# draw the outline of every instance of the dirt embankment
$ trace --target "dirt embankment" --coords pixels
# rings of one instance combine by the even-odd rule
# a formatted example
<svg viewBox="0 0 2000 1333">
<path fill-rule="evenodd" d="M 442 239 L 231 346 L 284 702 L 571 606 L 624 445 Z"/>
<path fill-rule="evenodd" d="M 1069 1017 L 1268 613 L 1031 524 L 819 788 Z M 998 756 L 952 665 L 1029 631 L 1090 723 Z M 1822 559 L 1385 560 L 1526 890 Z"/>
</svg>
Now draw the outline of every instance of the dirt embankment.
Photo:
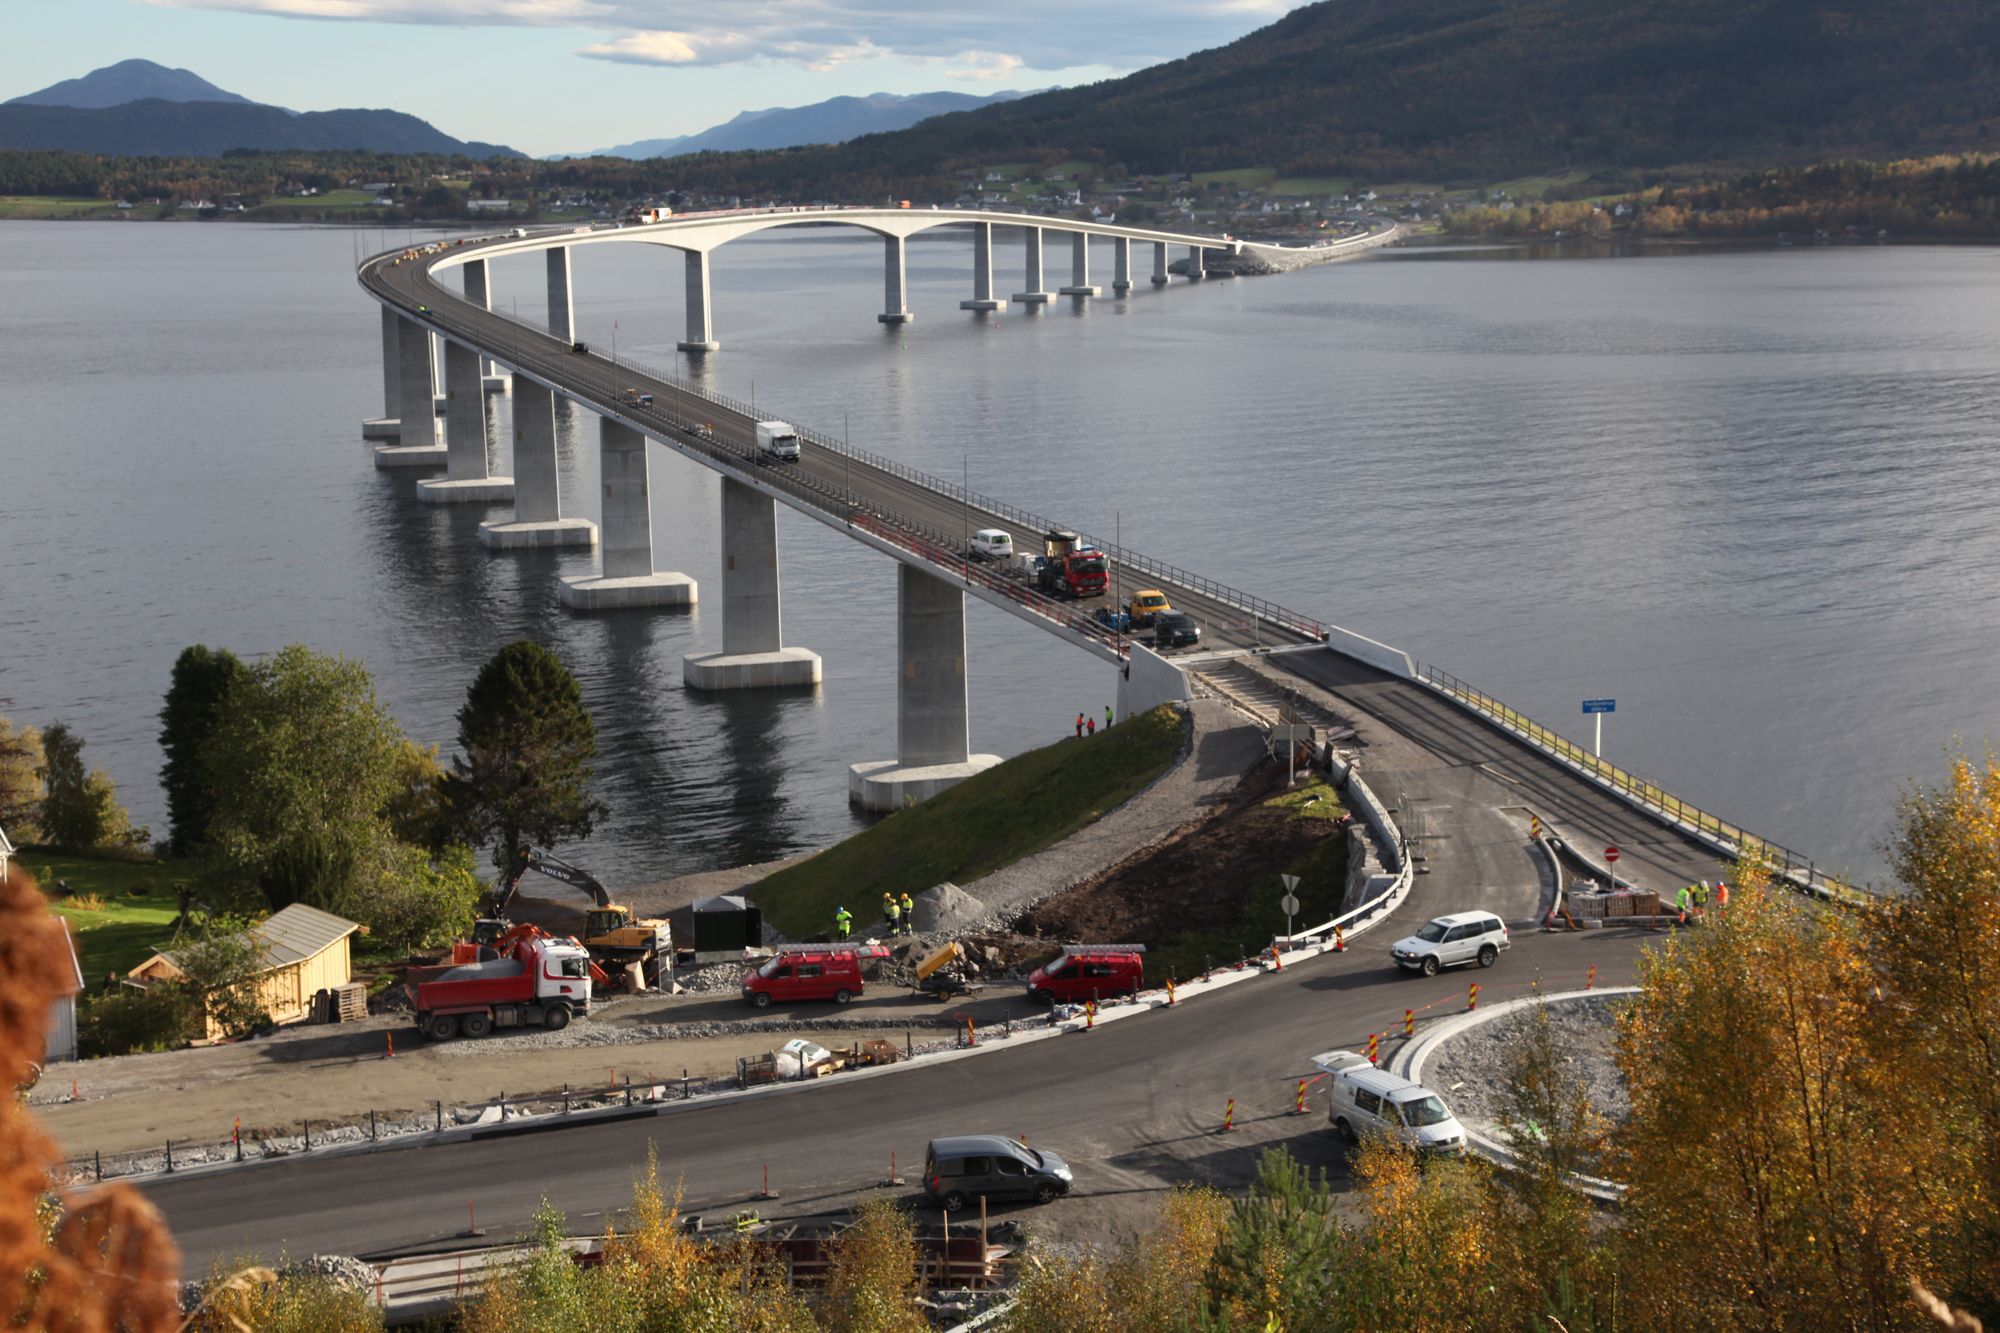
<svg viewBox="0 0 2000 1333">
<path fill-rule="evenodd" d="M 1301 817 L 1296 809 L 1266 803 L 1286 790 L 1284 766 L 1266 761 L 1245 774 L 1218 811 L 1188 825 L 1166 840 L 1037 905 L 1021 918 L 1018 928 L 1025 934 L 1072 942 L 1136 942 L 1158 951 L 1198 936 L 1224 942 L 1239 939 L 1255 948 L 1267 926 L 1251 911 L 1253 887 L 1332 849 L 1323 846 L 1332 839 L 1344 850 L 1346 832 L 1337 819 Z"/>
</svg>

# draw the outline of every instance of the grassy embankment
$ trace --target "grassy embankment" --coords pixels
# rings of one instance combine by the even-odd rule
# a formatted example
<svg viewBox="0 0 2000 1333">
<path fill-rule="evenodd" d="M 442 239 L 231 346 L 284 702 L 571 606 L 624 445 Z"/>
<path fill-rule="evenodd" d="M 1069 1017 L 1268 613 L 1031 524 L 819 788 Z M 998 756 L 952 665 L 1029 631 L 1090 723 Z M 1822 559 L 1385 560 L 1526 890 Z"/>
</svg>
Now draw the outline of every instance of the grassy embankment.
<svg viewBox="0 0 2000 1333">
<path fill-rule="evenodd" d="M 887 890 L 916 894 L 945 880 L 963 884 L 1058 842 L 1119 806 L 1170 768 L 1184 745 L 1184 723 L 1179 715 L 1164 706 L 1084 739 L 1068 739 L 1015 757 L 918 806 L 894 814 L 816 856 L 764 879 L 753 892 L 767 922 L 790 938 L 807 938 L 830 930 L 835 909 L 843 904 L 857 917 L 857 926 L 872 928 L 879 918 L 880 895 Z"/>
<path fill-rule="evenodd" d="M 178 910 L 176 887 L 186 875 L 186 867 L 175 861 L 134 861 L 81 856 L 31 847 L 18 853 L 14 863 L 28 871 L 50 899 L 52 910 L 69 923 L 78 944 L 80 960 L 87 983 L 95 986 L 107 971 L 125 972 L 171 941 Z M 69 896 L 59 897 L 58 881 L 68 881 Z"/>
</svg>

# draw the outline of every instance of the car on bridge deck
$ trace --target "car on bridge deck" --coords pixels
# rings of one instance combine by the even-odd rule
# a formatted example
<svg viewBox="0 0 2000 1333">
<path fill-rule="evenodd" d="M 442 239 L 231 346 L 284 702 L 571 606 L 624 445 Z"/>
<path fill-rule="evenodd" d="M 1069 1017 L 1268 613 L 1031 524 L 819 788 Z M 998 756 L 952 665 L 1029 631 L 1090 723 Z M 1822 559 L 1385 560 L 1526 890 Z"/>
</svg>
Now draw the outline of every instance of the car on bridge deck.
<svg viewBox="0 0 2000 1333">
<path fill-rule="evenodd" d="M 1167 611 L 1157 615 L 1154 621 L 1154 645 L 1161 648 L 1199 645 L 1202 631 L 1192 617 L 1183 612 Z"/>
<path fill-rule="evenodd" d="M 1014 552 L 1012 535 L 1005 530 L 988 528 L 973 533 L 968 545 L 968 554 L 972 559 L 991 562 L 1004 562 L 1012 559 Z"/>
<path fill-rule="evenodd" d="M 1433 976 L 1442 968 L 1476 962 L 1480 967 L 1490 967 L 1497 959 L 1498 953 L 1511 947 L 1510 933 L 1501 918 L 1489 911 L 1469 911 L 1434 918 L 1412 935 L 1395 942 L 1391 950 L 1392 957 L 1399 967 Z"/>
</svg>

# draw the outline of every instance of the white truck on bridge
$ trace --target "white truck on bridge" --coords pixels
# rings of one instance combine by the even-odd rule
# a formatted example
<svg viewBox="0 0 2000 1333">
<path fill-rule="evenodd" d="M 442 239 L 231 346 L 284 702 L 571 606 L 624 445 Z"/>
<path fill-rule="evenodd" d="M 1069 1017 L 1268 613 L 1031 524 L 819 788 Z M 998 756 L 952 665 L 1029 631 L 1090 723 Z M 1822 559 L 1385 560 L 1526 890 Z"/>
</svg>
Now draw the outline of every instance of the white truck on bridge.
<svg viewBox="0 0 2000 1333">
<path fill-rule="evenodd" d="M 760 461 L 797 462 L 800 458 L 800 446 L 796 430 L 790 424 L 780 421 L 761 421 L 755 424 L 757 454 Z"/>
</svg>

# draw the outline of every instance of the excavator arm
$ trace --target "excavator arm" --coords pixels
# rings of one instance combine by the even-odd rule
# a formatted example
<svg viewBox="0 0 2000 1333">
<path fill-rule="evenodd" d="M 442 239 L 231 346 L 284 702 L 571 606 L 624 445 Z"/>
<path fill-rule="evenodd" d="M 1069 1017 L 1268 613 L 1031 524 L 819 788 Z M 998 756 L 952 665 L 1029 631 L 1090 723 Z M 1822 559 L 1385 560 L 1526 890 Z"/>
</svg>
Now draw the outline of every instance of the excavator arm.
<svg viewBox="0 0 2000 1333">
<path fill-rule="evenodd" d="M 494 915 L 502 915 L 516 892 L 523 875 L 530 870 L 577 888 L 588 894 L 599 908 L 611 906 L 609 892 L 590 874 L 551 855 L 531 847 L 523 847 L 517 853 L 513 863 L 503 877 L 495 894 Z"/>
</svg>

